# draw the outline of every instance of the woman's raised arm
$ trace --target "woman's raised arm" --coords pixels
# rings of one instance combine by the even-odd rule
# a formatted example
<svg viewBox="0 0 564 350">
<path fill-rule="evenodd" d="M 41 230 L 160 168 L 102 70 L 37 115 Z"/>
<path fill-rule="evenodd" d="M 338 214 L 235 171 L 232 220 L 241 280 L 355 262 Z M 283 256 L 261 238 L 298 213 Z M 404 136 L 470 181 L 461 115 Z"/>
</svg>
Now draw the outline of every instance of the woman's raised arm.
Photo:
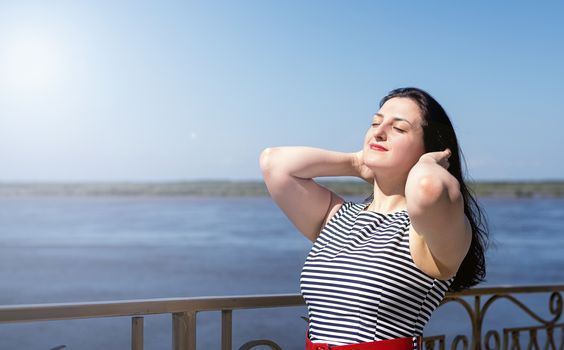
<svg viewBox="0 0 564 350">
<path fill-rule="evenodd" d="M 445 279 L 454 275 L 467 253 L 472 239 L 472 234 L 469 222 L 464 212 L 464 203 L 458 180 L 448 172 L 450 149 L 440 152 L 431 152 L 424 154 L 411 170 L 408 176 L 405 190 L 407 207 L 413 229 L 425 242 L 430 252 L 427 258 L 433 260 L 437 268 L 437 273 Z"/>
<path fill-rule="evenodd" d="M 312 241 L 316 240 L 321 229 L 327 222 L 339 209 L 345 200 L 312 180 L 316 177 L 333 176 L 360 176 L 360 163 L 359 153 L 343 153 L 308 147 L 277 147 L 264 149 L 260 157 L 260 165 L 266 185 L 273 199 L 299 231 Z"/>
</svg>

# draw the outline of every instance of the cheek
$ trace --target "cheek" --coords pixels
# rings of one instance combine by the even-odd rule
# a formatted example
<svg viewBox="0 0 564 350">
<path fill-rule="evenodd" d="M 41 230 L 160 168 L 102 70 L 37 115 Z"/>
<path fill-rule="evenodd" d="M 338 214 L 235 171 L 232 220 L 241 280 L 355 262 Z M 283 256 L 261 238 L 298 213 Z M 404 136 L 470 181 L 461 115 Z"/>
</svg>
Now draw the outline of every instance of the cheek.
<svg viewBox="0 0 564 350">
<path fill-rule="evenodd" d="M 417 147 L 418 153 L 420 156 L 426 153 L 423 139 L 422 137 L 417 139 Z"/>
<path fill-rule="evenodd" d="M 369 128 L 366 132 L 364 138 L 364 144 L 368 143 L 369 139 L 370 141 L 371 133 L 371 129 Z"/>
<path fill-rule="evenodd" d="M 413 152 L 414 158 L 414 163 L 416 163 L 425 152 L 424 147 L 422 143 L 415 145 Z"/>
<path fill-rule="evenodd" d="M 411 160 L 416 162 L 425 152 L 424 147 L 422 140 L 415 139 L 411 139 L 403 145 L 404 147 L 405 154 L 409 156 L 406 157 Z"/>
<path fill-rule="evenodd" d="M 417 139 L 412 141 L 412 146 L 413 152 L 419 155 L 420 156 L 424 154 L 425 152 L 423 141 L 419 139 Z"/>
</svg>

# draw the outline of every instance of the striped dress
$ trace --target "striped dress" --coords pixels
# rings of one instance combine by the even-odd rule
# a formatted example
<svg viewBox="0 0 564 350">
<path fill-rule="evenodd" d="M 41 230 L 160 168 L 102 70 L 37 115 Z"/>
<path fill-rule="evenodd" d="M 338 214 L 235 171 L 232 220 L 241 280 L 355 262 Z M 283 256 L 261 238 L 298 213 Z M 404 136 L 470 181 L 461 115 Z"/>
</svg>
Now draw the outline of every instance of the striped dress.
<svg viewBox="0 0 564 350">
<path fill-rule="evenodd" d="M 410 220 L 406 210 L 388 214 L 384 214 L 363 210 L 367 205 L 346 202 L 324 227 L 308 255 L 302 270 L 300 281 L 301 292 L 307 304 L 309 317 L 309 336 L 312 342 L 328 343 L 333 346 L 404 337 L 416 337 L 422 335 L 424 327 L 439 304 L 453 279 L 445 281 L 430 277 L 414 265 L 409 248 L 409 230 Z"/>
</svg>

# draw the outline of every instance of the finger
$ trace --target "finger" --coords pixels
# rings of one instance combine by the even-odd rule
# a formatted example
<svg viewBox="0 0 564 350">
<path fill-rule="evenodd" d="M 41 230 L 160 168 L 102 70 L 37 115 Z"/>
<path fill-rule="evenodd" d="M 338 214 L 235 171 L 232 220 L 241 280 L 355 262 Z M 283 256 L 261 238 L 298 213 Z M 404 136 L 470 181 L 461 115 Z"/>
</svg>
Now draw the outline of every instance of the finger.
<svg viewBox="0 0 564 350">
<path fill-rule="evenodd" d="M 450 163 L 445 159 L 442 160 L 436 163 L 438 164 L 438 165 L 447 170 L 448 170 L 448 169 L 450 165 Z"/>
<path fill-rule="evenodd" d="M 448 148 L 446 148 L 444 152 L 443 151 L 445 157 L 448 158 L 452 155 L 452 153 L 450 149 Z"/>
</svg>

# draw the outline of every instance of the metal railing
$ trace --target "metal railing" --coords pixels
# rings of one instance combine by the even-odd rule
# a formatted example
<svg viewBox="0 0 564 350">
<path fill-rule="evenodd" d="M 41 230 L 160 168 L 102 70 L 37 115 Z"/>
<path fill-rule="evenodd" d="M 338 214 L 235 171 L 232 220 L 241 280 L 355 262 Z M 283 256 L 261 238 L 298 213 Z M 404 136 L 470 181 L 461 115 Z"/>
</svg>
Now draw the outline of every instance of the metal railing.
<svg viewBox="0 0 564 350">
<path fill-rule="evenodd" d="M 564 285 L 497 287 L 476 288 L 457 293 L 448 293 L 441 304 L 458 303 L 467 313 L 471 322 L 471 337 L 460 335 L 455 336 L 450 345 L 450 349 L 531 349 L 545 349 L 564 350 L 564 323 L 558 323 L 563 311 L 562 293 Z M 0 323 L 12 323 L 131 316 L 131 350 L 143 350 L 143 339 L 144 315 L 161 314 L 170 314 L 172 318 L 172 350 L 196 350 L 197 313 L 208 311 L 221 311 L 221 350 L 232 350 L 232 314 L 234 310 L 247 309 L 288 307 L 305 305 L 302 296 L 298 294 L 276 295 L 209 297 L 179 298 L 82 303 L 45 304 L 0 306 Z M 506 328 L 489 330 L 484 334 L 484 318 L 491 307 L 497 300 L 507 300 L 534 320 L 534 324 L 527 327 Z M 549 318 L 543 318 L 515 296 L 519 294 L 548 294 Z M 446 343 L 445 335 L 425 336 L 423 342 L 425 350 L 445 349 Z M 239 347 L 238 350 L 249 350 L 258 346 L 268 346 L 274 350 L 281 350 L 280 346 L 271 340 L 262 339 L 249 341 Z M 522 335 L 528 335 L 523 343 Z M 544 339 L 544 346 L 539 343 Z"/>
<path fill-rule="evenodd" d="M 546 285 L 542 286 L 518 286 L 496 287 L 475 288 L 456 293 L 448 293 L 440 306 L 450 303 L 456 303 L 462 306 L 470 318 L 471 324 L 471 339 L 464 335 L 456 335 L 452 341 L 450 349 L 481 349 L 494 350 L 522 349 L 543 349 L 564 350 L 564 323 L 558 323 L 563 312 L 563 303 L 561 293 L 564 289 L 564 285 Z M 496 324 L 496 329 L 487 330 L 484 337 L 484 321 L 487 313 L 495 302 L 500 300 L 506 300 L 533 319 L 535 324 L 525 327 L 517 327 L 511 328 Z M 540 317 L 538 311 L 534 311 L 514 295 L 519 294 L 534 294 L 537 293 L 548 294 L 548 310 L 551 316 L 547 318 Z M 441 350 L 445 349 L 445 335 L 438 336 L 427 336 L 423 338 L 425 349 L 432 350 L 436 346 Z M 538 336 L 541 332 L 545 332 L 545 346 L 540 346 Z M 554 333 L 559 332 L 560 336 Z"/>
</svg>

